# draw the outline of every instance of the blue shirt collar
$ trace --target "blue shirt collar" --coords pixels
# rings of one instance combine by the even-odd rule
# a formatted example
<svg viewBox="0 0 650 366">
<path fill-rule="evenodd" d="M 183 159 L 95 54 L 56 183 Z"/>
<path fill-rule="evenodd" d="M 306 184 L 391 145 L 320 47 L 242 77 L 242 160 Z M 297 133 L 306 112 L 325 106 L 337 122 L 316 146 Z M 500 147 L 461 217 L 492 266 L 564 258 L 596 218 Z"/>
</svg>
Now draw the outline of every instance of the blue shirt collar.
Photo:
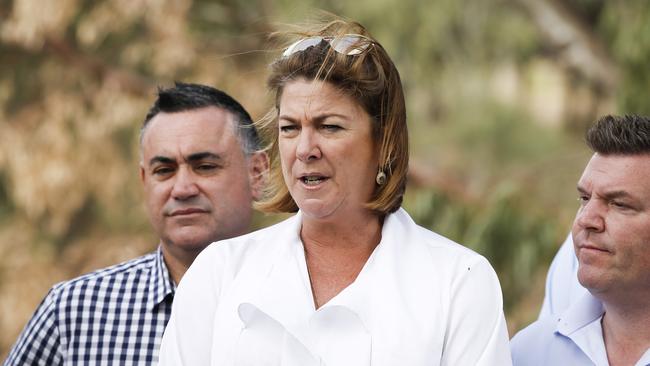
<svg viewBox="0 0 650 366">
<path fill-rule="evenodd" d="M 601 318 L 604 313 L 604 309 L 601 302 L 589 293 L 586 293 L 565 310 L 559 317 L 556 330 L 562 335 L 567 336 L 579 330 L 593 322 Z"/>
</svg>

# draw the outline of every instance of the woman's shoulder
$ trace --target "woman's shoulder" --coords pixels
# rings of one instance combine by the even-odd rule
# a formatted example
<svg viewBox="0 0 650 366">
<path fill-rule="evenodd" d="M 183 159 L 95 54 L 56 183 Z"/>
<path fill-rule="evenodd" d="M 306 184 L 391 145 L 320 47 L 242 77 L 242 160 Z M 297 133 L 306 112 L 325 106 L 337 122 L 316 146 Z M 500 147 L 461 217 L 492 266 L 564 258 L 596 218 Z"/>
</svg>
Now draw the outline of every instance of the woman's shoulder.
<svg viewBox="0 0 650 366">
<path fill-rule="evenodd" d="M 244 235 L 212 243 L 199 254 L 192 266 L 208 266 L 212 268 L 231 269 L 235 270 L 240 267 L 247 261 L 253 261 L 257 258 L 262 259 L 266 258 L 273 253 L 280 251 L 284 246 L 282 245 L 291 243 L 291 238 L 297 235 L 300 226 L 295 215 L 285 220 L 265 228 L 260 229 Z"/>
<path fill-rule="evenodd" d="M 444 316 L 457 316 L 462 318 L 463 311 L 474 312 L 476 316 L 498 316 L 501 311 L 501 291 L 497 275 L 485 257 L 443 236 L 417 225 L 404 210 L 399 210 L 386 222 L 392 232 L 385 233 L 393 239 L 385 249 L 383 258 L 391 261 L 397 277 L 400 278 L 401 287 L 411 289 L 407 296 L 423 305 L 426 310 L 440 305 L 440 313 Z M 476 302 L 486 305 L 476 309 Z"/>
<path fill-rule="evenodd" d="M 392 214 L 391 220 L 394 222 L 392 226 L 398 236 L 402 238 L 402 246 L 411 248 L 414 251 L 425 251 L 431 254 L 433 258 L 446 262 L 452 259 L 465 261 L 476 262 L 486 261 L 484 257 L 471 249 L 456 242 L 442 235 L 432 231 L 417 224 L 403 208 Z"/>
<path fill-rule="evenodd" d="M 215 304 L 221 296 L 238 278 L 247 273 L 263 273 L 272 262 L 272 258 L 282 251 L 282 244 L 290 240 L 283 240 L 282 236 L 287 234 L 295 221 L 293 217 L 284 221 L 266 228 L 241 236 L 212 243 L 199 254 L 182 278 L 177 290 L 177 297 L 182 299 L 203 298 L 204 304 Z M 186 300 L 194 304 L 196 300 Z M 195 305 L 187 305 L 191 308 Z"/>
</svg>

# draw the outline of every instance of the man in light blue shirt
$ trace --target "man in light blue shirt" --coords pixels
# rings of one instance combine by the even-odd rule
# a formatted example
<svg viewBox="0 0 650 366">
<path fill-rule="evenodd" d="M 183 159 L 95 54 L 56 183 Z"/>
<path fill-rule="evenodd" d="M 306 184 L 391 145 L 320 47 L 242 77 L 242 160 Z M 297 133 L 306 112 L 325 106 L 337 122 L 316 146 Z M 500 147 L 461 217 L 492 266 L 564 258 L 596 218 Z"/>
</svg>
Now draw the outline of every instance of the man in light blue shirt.
<svg viewBox="0 0 650 366">
<path fill-rule="evenodd" d="M 577 275 L 578 265 L 578 261 L 575 252 L 571 235 L 570 233 L 554 258 L 549 268 L 546 280 L 545 291 L 545 295 L 539 316 L 540 318 L 555 314 L 559 314 L 588 292 L 578 281 Z"/>
<path fill-rule="evenodd" d="M 515 336 L 511 344 L 514 365 L 650 365 L 650 183 L 650 119 L 638 116 L 613 117 L 607 116 L 600 119 L 587 133 L 587 143 L 594 153 L 578 183 L 578 193 L 581 204 L 572 227 L 572 240 L 578 264 L 577 279 L 587 291 L 576 300 L 568 300 L 568 290 L 560 292 L 561 304 Z M 561 259 L 571 257 L 558 255 L 562 270 L 557 272 L 552 268 L 549 278 L 564 274 L 568 283 L 576 276 L 567 261 Z"/>
</svg>

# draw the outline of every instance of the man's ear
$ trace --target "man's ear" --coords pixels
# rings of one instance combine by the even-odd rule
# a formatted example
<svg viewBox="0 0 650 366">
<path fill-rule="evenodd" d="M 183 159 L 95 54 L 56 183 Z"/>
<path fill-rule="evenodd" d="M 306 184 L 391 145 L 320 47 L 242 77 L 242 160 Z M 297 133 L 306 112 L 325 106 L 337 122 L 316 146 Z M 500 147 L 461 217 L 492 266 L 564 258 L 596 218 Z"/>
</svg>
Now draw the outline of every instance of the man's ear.
<svg viewBox="0 0 650 366">
<path fill-rule="evenodd" d="M 253 152 L 248 158 L 248 165 L 249 179 L 252 195 L 255 200 L 260 200 L 263 195 L 270 165 L 268 155 L 264 152 Z"/>
<path fill-rule="evenodd" d="M 145 178 L 145 171 L 144 167 L 142 163 L 140 163 L 139 166 L 139 174 L 141 182 L 142 183 L 144 184 Z"/>
</svg>

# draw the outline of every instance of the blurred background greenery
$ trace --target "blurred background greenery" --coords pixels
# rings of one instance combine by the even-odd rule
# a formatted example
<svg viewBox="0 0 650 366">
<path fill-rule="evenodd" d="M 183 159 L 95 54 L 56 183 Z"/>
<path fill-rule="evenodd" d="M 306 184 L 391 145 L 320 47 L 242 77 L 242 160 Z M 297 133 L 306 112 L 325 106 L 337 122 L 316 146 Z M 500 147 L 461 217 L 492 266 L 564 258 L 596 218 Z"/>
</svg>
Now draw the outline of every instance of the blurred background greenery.
<svg viewBox="0 0 650 366">
<path fill-rule="evenodd" d="M 499 272 L 511 334 L 535 318 L 543 295 L 543 283 L 548 263 L 569 230 L 576 205 L 575 184 L 590 154 L 581 140 L 585 127 L 605 113 L 649 113 L 650 2 L 613 0 L 355 0 L 216 0 L 56 0 L 0 0 L 0 358 L 4 356 L 48 288 L 58 281 L 147 252 L 157 245 L 145 216 L 138 176 L 137 132 L 158 85 L 169 85 L 175 80 L 204 83 L 224 89 L 241 101 L 259 119 L 271 104 L 265 88 L 266 64 L 279 53 L 267 35 L 285 23 L 305 22 L 321 9 L 360 21 L 382 42 L 400 70 L 407 98 L 412 153 L 409 186 L 404 205 L 417 222 L 485 254 Z M 257 214 L 256 228 L 277 221 L 277 217 Z"/>
</svg>

